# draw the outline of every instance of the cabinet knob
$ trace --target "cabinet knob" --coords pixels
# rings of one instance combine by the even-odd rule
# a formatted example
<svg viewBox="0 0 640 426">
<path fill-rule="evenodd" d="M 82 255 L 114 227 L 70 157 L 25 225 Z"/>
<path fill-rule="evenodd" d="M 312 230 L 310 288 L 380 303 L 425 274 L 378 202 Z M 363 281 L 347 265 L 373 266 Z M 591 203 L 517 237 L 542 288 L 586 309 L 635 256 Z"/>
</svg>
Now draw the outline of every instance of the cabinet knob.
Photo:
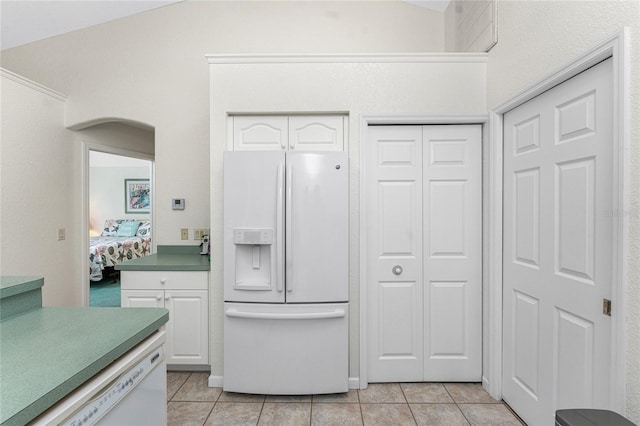
<svg viewBox="0 0 640 426">
<path fill-rule="evenodd" d="M 156 298 L 157 300 L 161 300 L 161 296 L 159 295 L 157 295 Z"/>
<path fill-rule="evenodd" d="M 394 275 L 398 275 L 402 274 L 403 270 L 402 266 L 398 265 L 395 265 L 392 269 L 392 271 Z"/>
<path fill-rule="evenodd" d="M 165 300 L 169 300 L 170 298 L 170 296 L 166 295 L 165 296 Z"/>
<path fill-rule="evenodd" d="M 166 278 L 164 278 L 160 280 L 160 283 L 164 285 L 165 283 L 166 285 Z"/>
</svg>

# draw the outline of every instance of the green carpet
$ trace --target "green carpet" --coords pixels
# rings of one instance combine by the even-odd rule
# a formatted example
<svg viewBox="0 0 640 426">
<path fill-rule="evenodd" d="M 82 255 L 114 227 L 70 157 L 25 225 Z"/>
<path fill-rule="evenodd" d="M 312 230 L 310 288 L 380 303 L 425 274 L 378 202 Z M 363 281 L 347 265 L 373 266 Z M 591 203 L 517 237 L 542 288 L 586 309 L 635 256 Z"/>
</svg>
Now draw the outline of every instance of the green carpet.
<svg viewBox="0 0 640 426">
<path fill-rule="evenodd" d="M 102 281 L 91 282 L 90 287 L 90 307 L 120 307 L 121 298 L 120 287 L 120 282 L 118 278 L 114 283 L 114 278 L 110 277 L 102 280 Z"/>
</svg>

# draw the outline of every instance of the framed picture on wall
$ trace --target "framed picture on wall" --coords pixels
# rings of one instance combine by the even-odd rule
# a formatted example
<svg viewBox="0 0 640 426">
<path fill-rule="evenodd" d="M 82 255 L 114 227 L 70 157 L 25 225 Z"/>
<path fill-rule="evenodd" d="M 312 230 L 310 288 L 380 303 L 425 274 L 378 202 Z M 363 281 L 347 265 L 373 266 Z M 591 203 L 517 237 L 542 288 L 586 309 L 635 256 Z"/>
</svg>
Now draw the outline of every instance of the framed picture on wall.
<svg viewBox="0 0 640 426">
<path fill-rule="evenodd" d="M 149 179 L 125 179 L 125 213 L 143 213 L 148 214 L 150 211 L 150 184 Z"/>
</svg>

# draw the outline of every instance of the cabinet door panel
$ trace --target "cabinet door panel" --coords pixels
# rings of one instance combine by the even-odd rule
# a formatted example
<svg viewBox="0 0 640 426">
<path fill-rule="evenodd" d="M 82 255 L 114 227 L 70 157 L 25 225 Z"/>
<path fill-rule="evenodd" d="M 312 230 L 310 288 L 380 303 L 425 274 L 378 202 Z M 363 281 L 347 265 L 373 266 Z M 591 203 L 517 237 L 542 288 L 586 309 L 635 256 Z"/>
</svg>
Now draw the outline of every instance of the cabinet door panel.
<svg viewBox="0 0 640 426">
<path fill-rule="evenodd" d="M 344 116 L 338 116 L 309 115 L 305 116 L 289 116 L 289 149 L 293 150 L 320 151 L 342 151 L 344 144 Z"/>
<path fill-rule="evenodd" d="M 285 116 L 235 116 L 233 119 L 233 140 L 234 150 L 283 150 L 287 149 L 288 143 L 288 118 Z"/>
<path fill-rule="evenodd" d="M 170 312 L 168 328 L 172 332 L 167 334 L 167 340 L 168 364 L 208 364 L 208 338 L 207 291 L 196 291 L 185 290 L 179 291 L 171 290 L 165 292 L 165 306 Z"/>
</svg>

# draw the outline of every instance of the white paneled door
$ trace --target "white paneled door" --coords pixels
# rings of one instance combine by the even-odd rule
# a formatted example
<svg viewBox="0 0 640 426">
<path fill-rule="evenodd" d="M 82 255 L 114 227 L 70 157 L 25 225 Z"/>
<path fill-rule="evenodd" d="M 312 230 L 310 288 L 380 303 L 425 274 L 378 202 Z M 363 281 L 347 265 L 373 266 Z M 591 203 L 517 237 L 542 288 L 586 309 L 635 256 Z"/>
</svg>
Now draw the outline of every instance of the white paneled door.
<svg viewBox="0 0 640 426">
<path fill-rule="evenodd" d="M 529 425 L 553 424 L 555 410 L 566 408 L 609 408 L 611 318 L 603 314 L 603 299 L 611 299 L 612 267 L 612 220 L 606 213 L 612 211 L 613 202 L 612 163 L 612 60 L 609 59 L 510 111 L 504 115 L 504 218 L 503 299 L 504 303 L 503 350 L 503 397 Z"/>
<path fill-rule="evenodd" d="M 410 381 L 481 381 L 481 125 L 438 126 L 369 126 L 367 140 L 367 231 L 368 253 L 367 264 L 369 325 L 369 382 Z"/>
</svg>

